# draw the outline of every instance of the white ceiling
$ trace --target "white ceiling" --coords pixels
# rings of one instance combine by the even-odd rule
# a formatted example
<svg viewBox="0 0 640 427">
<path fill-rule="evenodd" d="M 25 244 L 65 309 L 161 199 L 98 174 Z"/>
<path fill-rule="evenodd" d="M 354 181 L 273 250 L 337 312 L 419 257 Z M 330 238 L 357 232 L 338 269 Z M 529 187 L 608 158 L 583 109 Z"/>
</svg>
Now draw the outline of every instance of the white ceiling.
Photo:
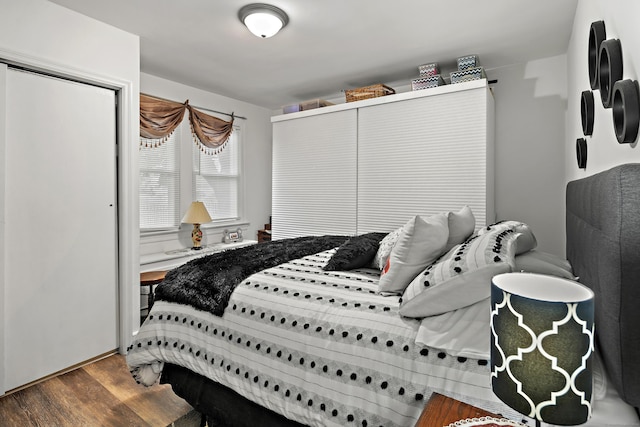
<svg viewBox="0 0 640 427">
<path fill-rule="evenodd" d="M 272 109 L 305 100 L 321 97 L 328 99 L 339 96 L 342 90 L 378 83 L 408 84 L 418 74 L 417 65 L 438 61 L 445 76 L 454 68 L 456 57 L 477 54 L 490 79 L 492 69 L 566 53 L 578 0 L 271 0 L 270 4 L 280 7 L 289 15 L 290 22 L 280 33 L 270 39 L 260 39 L 250 33 L 237 18 L 238 9 L 252 0 L 50 0 L 53 2 L 140 36 L 141 71 L 153 75 Z"/>
</svg>

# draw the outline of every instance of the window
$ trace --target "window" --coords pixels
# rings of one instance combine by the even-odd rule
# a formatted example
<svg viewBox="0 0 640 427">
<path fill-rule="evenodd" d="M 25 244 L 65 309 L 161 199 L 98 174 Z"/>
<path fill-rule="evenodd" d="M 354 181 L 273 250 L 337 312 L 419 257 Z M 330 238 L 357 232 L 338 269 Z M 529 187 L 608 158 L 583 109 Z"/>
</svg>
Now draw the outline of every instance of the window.
<svg viewBox="0 0 640 427">
<path fill-rule="evenodd" d="M 213 220 L 212 224 L 238 220 L 240 216 L 240 185 L 241 127 L 236 123 L 230 138 L 223 150 L 218 155 L 210 155 L 202 153 L 194 142 L 187 116 L 167 141 L 158 147 L 141 147 L 140 152 L 140 228 L 142 232 L 177 230 L 180 225 L 181 218 L 191 202 L 196 200 L 203 201 Z M 190 168 L 187 159 L 192 159 Z"/>
<path fill-rule="evenodd" d="M 238 161 L 240 133 L 239 128 L 235 127 L 225 148 L 218 155 L 207 155 L 194 148 L 193 153 L 192 195 L 194 200 L 203 201 L 213 221 L 238 219 L 238 192 L 239 186 Z"/>
<path fill-rule="evenodd" d="M 158 147 L 141 147 L 139 161 L 140 187 L 140 229 L 148 231 L 175 228 L 179 227 L 180 215 L 180 174 L 179 165 L 181 140 L 180 142 L 179 127 L 169 138 L 166 142 Z"/>
</svg>

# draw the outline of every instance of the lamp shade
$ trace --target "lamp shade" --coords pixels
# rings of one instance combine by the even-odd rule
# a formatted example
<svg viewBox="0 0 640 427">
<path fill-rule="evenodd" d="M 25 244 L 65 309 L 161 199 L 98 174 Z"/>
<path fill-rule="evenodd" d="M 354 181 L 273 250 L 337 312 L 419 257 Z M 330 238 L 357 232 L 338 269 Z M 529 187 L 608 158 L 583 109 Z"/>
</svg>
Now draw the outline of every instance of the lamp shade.
<svg viewBox="0 0 640 427">
<path fill-rule="evenodd" d="M 594 294 L 590 289 L 576 282 L 552 276 L 527 273 L 505 273 L 493 277 L 491 288 L 491 375 L 493 392 L 507 405 L 525 415 L 540 421 L 558 425 L 575 425 L 584 423 L 590 418 L 592 411 L 592 355 L 594 348 Z"/>
<path fill-rule="evenodd" d="M 287 25 L 289 19 L 286 13 L 277 7 L 268 4 L 260 3 L 253 3 L 245 6 L 241 8 L 238 14 L 240 21 L 244 23 L 251 33 L 262 38 L 268 38 L 273 36 L 279 32 L 283 27 Z"/>
<path fill-rule="evenodd" d="M 181 222 L 191 224 L 202 224 L 207 223 L 212 221 L 212 220 L 203 202 L 195 201 L 190 205 Z"/>
</svg>

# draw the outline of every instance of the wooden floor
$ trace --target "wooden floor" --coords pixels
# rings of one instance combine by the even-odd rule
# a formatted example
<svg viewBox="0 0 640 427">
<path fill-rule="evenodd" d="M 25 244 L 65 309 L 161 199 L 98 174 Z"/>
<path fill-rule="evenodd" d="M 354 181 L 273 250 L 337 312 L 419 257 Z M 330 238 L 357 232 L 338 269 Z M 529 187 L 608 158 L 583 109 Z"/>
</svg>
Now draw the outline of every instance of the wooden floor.
<svg viewBox="0 0 640 427">
<path fill-rule="evenodd" d="M 4 427 L 18 427 L 40 426 L 44 427 L 87 426 L 114 426 L 165 427 L 191 410 L 191 406 L 174 394 L 168 385 L 156 385 L 148 388 L 136 383 L 129 372 L 122 355 L 114 355 L 6 396 L 0 398 L 0 424 Z"/>
</svg>

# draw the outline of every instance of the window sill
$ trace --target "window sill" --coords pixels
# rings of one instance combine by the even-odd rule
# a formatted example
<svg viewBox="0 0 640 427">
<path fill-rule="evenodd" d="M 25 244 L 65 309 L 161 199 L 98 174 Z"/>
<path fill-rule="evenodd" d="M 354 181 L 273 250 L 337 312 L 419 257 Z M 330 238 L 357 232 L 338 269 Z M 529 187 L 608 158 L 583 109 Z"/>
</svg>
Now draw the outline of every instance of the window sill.
<svg viewBox="0 0 640 427">
<path fill-rule="evenodd" d="M 140 238 L 150 242 L 166 240 L 166 236 L 170 236 L 177 235 L 182 232 L 186 232 L 190 233 L 192 228 L 191 224 L 184 224 L 177 228 L 148 231 L 140 231 Z M 239 228 L 247 228 L 250 223 L 242 220 L 237 220 L 233 221 L 220 222 L 213 224 L 202 224 L 200 227 L 204 232 L 212 234 L 218 232 L 222 233 L 225 230 L 229 230 L 234 231 Z"/>
<path fill-rule="evenodd" d="M 165 252 L 148 254 L 140 256 L 140 264 L 142 272 L 157 269 L 169 269 L 174 268 L 192 259 L 218 252 L 250 245 L 257 244 L 256 240 L 245 240 L 240 242 L 226 243 L 217 243 L 206 245 L 200 250 L 194 250 L 190 248 L 178 249 Z"/>
<path fill-rule="evenodd" d="M 160 257 L 160 259 L 168 257 L 172 257 L 177 260 L 185 256 L 189 256 L 186 252 L 190 250 L 192 243 L 191 233 L 192 227 L 190 224 L 184 224 L 181 229 L 159 231 L 141 234 L 140 239 L 140 251 L 141 261 L 147 257 Z M 235 231 L 240 228 L 246 234 L 249 224 L 249 222 L 237 221 L 222 224 L 218 223 L 207 227 L 202 226 L 203 237 L 202 242 L 203 247 L 207 247 L 224 243 L 224 231 Z"/>
</svg>

